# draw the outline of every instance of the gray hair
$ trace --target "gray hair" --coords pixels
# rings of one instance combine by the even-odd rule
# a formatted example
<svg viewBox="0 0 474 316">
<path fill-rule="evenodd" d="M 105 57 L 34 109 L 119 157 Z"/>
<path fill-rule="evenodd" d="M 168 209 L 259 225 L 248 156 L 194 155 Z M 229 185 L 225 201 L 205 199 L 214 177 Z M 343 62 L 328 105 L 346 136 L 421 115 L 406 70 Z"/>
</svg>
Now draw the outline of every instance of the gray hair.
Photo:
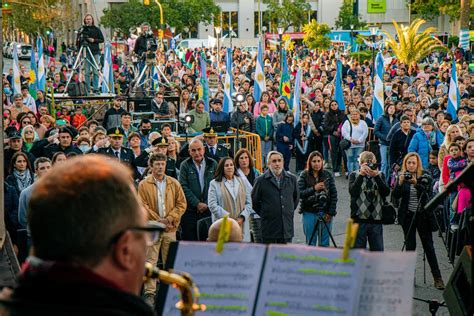
<svg viewBox="0 0 474 316">
<path fill-rule="evenodd" d="M 277 154 L 275 155 L 279 155 L 282 159 L 284 158 L 282 153 L 273 150 L 271 151 L 267 154 L 267 161 L 269 161 L 271 156 Z"/>
<path fill-rule="evenodd" d="M 14 95 L 13 100 L 14 100 L 18 98 L 23 99 L 23 95 L 19 93 L 18 93 Z"/>
<path fill-rule="evenodd" d="M 436 126 L 434 120 L 430 117 L 426 117 L 424 118 L 423 118 L 421 126 L 422 125 L 430 125 L 434 127 L 432 128 L 436 128 Z"/>
</svg>

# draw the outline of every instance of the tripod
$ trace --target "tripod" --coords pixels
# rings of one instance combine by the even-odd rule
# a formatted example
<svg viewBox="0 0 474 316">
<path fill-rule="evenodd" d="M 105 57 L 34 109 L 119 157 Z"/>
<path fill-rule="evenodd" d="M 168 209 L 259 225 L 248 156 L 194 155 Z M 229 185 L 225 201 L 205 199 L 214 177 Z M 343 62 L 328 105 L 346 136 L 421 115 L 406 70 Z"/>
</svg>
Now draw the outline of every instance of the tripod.
<svg viewBox="0 0 474 316">
<path fill-rule="evenodd" d="M 308 243 L 308 245 L 312 245 L 311 244 L 315 235 L 318 230 L 319 225 L 322 223 L 326 229 L 332 242 L 334 247 L 337 248 L 337 246 L 334 239 L 332 234 L 326 222 L 320 216 L 316 221 L 312 234 Z M 319 233 L 319 240 L 321 240 L 322 232 L 321 230 Z"/>
<path fill-rule="evenodd" d="M 429 309 L 432 316 L 436 315 L 437 311 L 438 311 L 439 307 L 447 307 L 446 303 L 444 301 L 440 302 L 437 300 L 426 300 L 414 297 L 413 299 L 419 301 L 429 304 Z"/>
<path fill-rule="evenodd" d="M 160 76 L 164 79 L 169 87 L 170 83 L 167 79 L 165 75 L 160 67 L 158 67 L 157 62 L 153 59 L 148 59 L 147 57 L 145 64 L 143 68 L 140 72 L 133 86 L 132 91 L 136 91 L 137 89 L 142 88 L 144 92 L 150 93 L 150 92 L 154 91 L 153 82 L 153 68 L 156 68 Z"/>
<path fill-rule="evenodd" d="M 73 68 L 65 87 L 65 91 L 67 92 L 67 89 L 72 79 L 74 72 L 81 68 L 86 61 L 93 69 L 93 71 L 97 71 L 99 77 L 104 83 L 104 78 L 99 66 L 92 53 L 89 46 L 86 44 L 82 44 L 79 50 L 75 61 L 73 65 Z M 110 94 L 110 89 L 106 83 L 107 91 Z M 88 56 L 92 56 L 92 62 L 90 59 Z M 89 91 L 90 87 L 87 87 L 87 91 Z"/>
</svg>

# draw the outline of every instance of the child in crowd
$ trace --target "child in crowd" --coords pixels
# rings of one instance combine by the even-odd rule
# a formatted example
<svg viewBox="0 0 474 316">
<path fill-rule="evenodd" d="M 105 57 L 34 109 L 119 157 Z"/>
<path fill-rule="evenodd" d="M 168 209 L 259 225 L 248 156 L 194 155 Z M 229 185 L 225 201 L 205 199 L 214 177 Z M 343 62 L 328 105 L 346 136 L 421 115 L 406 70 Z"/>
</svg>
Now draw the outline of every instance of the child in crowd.
<svg viewBox="0 0 474 316">
<path fill-rule="evenodd" d="M 463 156 L 462 147 L 458 143 L 454 142 L 455 143 L 451 143 L 448 149 L 450 156 L 451 156 L 448 161 L 448 166 L 450 177 L 450 182 L 454 180 L 463 170 L 468 164 L 468 160 Z M 463 212 L 463 206 L 459 205 L 458 201 L 460 197 L 459 194 L 465 194 L 465 192 L 460 190 L 462 188 L 461 185 L 458 188 L 458 194 L 453 202 L 452 207 L 456 214 L 459 214 Z"/>
<path fill-rule="evenodd" d="M 428 165 L 427 171 L 430 175 L 433 180 L 434 185 L 433 189 L 435 192 L 438 191 L 440 177 L 441 175 L 441 171 L 438 166 L 438 150 L 434 150 L 430 152 L 429 157 L 429 167 Z"/>
<path fill-rule="evenodd" d="M 84 125 L 87 121 L 87 117 L 83 114 L 82 110 L 82 106 L 78 105 L 75 109 L 75 112 L 72 118 L 71 125 L 75 127 L 76 129 Z"/>
</svg>

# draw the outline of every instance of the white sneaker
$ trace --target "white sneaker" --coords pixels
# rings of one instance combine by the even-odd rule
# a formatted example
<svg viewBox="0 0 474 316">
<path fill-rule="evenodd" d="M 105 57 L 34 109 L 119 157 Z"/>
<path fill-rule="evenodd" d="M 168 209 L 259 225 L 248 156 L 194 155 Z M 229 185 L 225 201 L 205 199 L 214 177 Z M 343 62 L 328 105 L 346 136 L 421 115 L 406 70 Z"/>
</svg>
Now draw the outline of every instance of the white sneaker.
<svg viewBox="0 0 474 316">
<path fill-rule="evenodd" d="M 342 175 L 338 172 L 335 172 L 334 175 L 335 177 L 339 177 Z"/>
</svg>

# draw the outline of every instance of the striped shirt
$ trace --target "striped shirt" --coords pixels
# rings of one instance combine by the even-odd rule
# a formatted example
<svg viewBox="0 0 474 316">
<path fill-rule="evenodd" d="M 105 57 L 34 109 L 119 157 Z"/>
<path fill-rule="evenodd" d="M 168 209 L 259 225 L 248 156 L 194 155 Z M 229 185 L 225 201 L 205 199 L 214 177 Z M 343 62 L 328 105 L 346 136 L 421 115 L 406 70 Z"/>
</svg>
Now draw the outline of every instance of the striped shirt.
<svg viewBox="0 0 474 316">
<path fill-rule="evenodd" d="M 408 210 L 412 212 L 416 212 L 418 208 L 418 204 L 419 202 L 417 194 L 417 191 L 414 185 L 412 184 L 410 184 L 410 192 L 408 204 Z"/>
</svg>

